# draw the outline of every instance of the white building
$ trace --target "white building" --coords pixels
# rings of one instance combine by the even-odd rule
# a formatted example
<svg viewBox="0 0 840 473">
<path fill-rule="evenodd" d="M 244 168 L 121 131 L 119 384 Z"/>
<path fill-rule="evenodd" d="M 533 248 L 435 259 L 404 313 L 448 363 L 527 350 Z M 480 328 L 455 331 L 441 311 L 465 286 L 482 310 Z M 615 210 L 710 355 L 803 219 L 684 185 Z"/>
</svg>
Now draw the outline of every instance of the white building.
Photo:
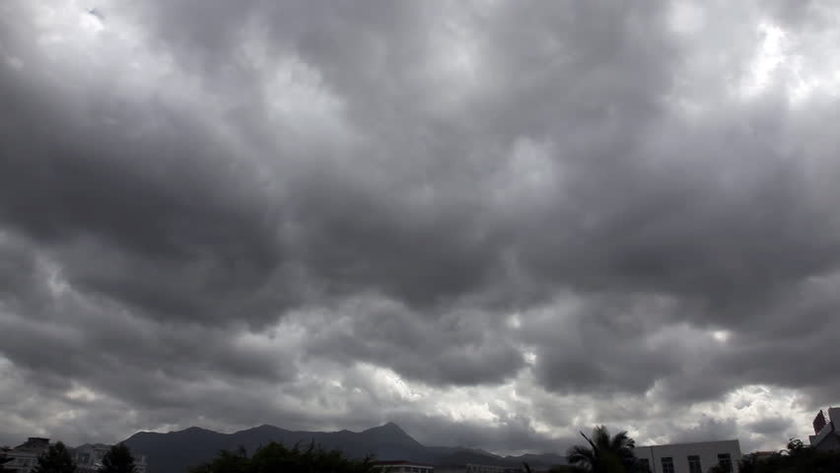
<svg viewBox="0 0 840 473">
<path fill-rule="evenodd" d="M 108 451 L 110 447 L 108 445 L 98 444 L 94 445 L 86 444 L 75 449 L 73 455 L 74 462 L 75 462 L 79 471 L 83 473 L 97 471 L 102 465 L 102 459 Z"/>
<path fill-rule="evenodd" d="M 6 456 L 12 460 L 3 465 L 4 469 L 11 470 L 16 473 L 31 473 L 36 466 L 38 457 L 49 448 L 49 438 L 30 437 L 26 442 L 5 452 Z"/>
<path fill-rule="evenodd" d="M 809 436 L 810 446 L 818 450 L 836 450 L 840 449 L 840 433 L 837 429 L 840 424 L 840 408 L 829 407 L 828 412 L 828 421 L 821 409 L 814 420 L 813 424 L 815 435 Z"/>
<path fill-rule="evenodd" d="M 440 466 L 437 469 L 437 473 L 521 473 L 521 468 L 516 468 L 508 466 L 476 464 L 469 463 L 469 464 L 458 465 Z"/>
<path fill-rule="evenodd" d="M 491 465 L 473 464 L 467 464 L 465 467 L 465 473 L 518 473 L 521 471 L 519 468 L 512 468 L 508 466 Z"/>
<path fill-rule="evenodd" d="M 635 456 L 653 473 L 705 473 L 711 468 L 719 464 L 728 465 L 730 472 L 737 473 L 738 469 L 738 462 L 742 456 L 738 440 L 727 440 L 723 441 L 715 441 L 635 447 L 634 452 Z"/>
<path fill-rule="evenodd" d="M 102 459 L 112 446 L 101 444 L 85 444 L 73 450 L 73 458 L 79 473 L 93 473 L 99 470 L 102 465 Z M 145 455 L 137 455 L 132 452 L 135 463 L 135 473 L 146 473 L 147 468 Z"/>
<path fill-rule="evenodd" d="M 10 470 L 15 473 L 32 473 L 37 465 L 39 456 L 48 450 L 50 443 L 48 438 L 30 437 L 25 443 L 3 452 L 7 458 L 12 459 L 3 465 L 4 469 Z M 79 473 L 95 473 L 102 464 L 102 459 L 109 449 L 109 445 L 98 444 L 94 445 L 87 444 L 75 449 L 68 449 Z M 147 473 L 146 457 L 141 455 L 135 455 L 135 473 Z"/>
<path fill-rule="evenodd" d="M 374 468 L 377 472 L 384 473 L 434 473 L 434 466 L 426 464 L 415 462 L 400 460 L 395 461 L 380 461 L 374 462 Z"/>
</svg>

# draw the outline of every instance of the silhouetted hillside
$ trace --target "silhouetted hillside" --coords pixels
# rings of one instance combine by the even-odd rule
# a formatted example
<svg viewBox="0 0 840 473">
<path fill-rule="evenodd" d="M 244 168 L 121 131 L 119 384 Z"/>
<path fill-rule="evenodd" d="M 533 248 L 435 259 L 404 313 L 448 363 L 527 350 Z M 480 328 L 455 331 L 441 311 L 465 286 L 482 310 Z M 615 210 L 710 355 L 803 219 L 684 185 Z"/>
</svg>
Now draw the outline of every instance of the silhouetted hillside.
<svg viewBox="0 0 840 473">
<path fill-rule="evenodd" d="M 360 432 L 343 430 L 338 432 L 317 432 L 291 431 L 269 425 L 265 425 L 229 434 L 220 433 L 195 427 L 176 432 L 164 433 L 139 432 L 124 441 L 134 452 L 146 455 L 150 473 L 184 473 L 190 467 L 209 460 L 221 450 L 232 450 L 242 446 L 250 453 L 272 441 L 278 442 L 288 446 L 300 445 L 304 447 L 313 443 L 323 448 L 340 450 L 351 458 L 359 458 L 370 455 L 383 460 L 403 459 L 439 465 L 460 465 L 468 463 L 506 465 L 521 465 L 523 459 L 535 466 L 563 463 L 563 458 L 556 455 L 528 455 L 521 457 L 501 457 L 485 451 L 458 447 L 426 447 L 418 442 L 395 424 L 390 423 Z"/>
</svg>

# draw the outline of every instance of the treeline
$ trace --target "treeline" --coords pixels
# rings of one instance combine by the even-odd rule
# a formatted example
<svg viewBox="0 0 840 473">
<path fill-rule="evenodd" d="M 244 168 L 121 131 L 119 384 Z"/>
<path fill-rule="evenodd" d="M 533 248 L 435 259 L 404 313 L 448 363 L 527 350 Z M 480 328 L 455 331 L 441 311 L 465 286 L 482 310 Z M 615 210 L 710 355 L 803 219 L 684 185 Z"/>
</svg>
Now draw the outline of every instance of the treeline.
<svg viewBox="0 0 840 473">
<path fill-rule="evenodd" d="M 367 473 L 372 471 L 374 467 L 370 457 L 360 460 L 348 459 L 342 452 L 335 450 L 324 450 L 312 444 L 302 449 L 297 446 L 288 448 L 276 442 L 272 442 L 260 448 L 250 458 L 243 448 L 233 452 L 227 451 L 220 452 L 216 458 L 209 462 L 191 469 L 190 473 L 333 473 Z"/>
<path fill-rule="evenodd" d="M 788 444 L 786 449 L 768 456 L 746 455 L 739 463 L 739 473 L 835 473 L 840 472 L 840 451 L 821 451 L 805 446 L 799 439 L 792 439 Z"/>
</svg>

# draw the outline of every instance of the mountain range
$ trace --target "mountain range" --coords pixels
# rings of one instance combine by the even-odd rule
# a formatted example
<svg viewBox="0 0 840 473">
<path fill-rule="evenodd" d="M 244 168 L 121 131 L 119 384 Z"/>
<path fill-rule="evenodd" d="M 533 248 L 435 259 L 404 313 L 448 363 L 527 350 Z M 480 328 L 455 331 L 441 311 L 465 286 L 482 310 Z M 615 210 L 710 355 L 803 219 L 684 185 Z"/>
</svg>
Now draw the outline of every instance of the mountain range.
<svg viewBox="0 0 840 473">
<path fill-rule="evenodd" d="M 250 454 L 260 447 L 274 441 L 289 447 L 297 445 L 307 446 L 311 443 L 328 450 L 338 450 L 352 458 L 360 458 L 371 455 L 378 460 L 407 460 L 437 465 L 463 465 L 468 463 L 488 465 L 521 466 L 524 460 L 532 466 L 543 467 L 565 463 L 565 457 L 555 454 L 511 456 L 503 457 L 483 450 L 458 447 L 446 447 L 424 446 L 392 422 L 360 432 L 353 432 L 346 430 L 335 432 L 318 432 L 292 431 L 269 425 L 264 425 L 228 434 L 195 427 L 169 433 L 139 432 L 123 441 L 135 454 L 146 455 L 149 473 L 186 473 L 190 467 L 211 460 L 220 450 L 234 450 L 241 446 Z"/>
</svg>

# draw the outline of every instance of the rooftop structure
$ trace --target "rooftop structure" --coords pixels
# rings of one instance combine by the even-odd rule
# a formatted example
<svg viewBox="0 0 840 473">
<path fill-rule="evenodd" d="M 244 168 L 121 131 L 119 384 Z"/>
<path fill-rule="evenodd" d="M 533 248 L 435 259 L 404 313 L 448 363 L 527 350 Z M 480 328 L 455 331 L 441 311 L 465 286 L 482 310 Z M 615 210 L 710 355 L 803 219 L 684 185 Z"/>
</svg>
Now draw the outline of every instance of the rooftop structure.
<svg viewBox="0 0 840 473">
<path fill-rule="evenodd" d="M 49 448 L 49 438 L 30 437 L 26 442 L 5 452 L 9 461 L 2 466 L 6 469 L 16 473 L 32 473 L 37 464 L 38 457 Z"/>
<path fill-rule="evenodd" d="M 837 427 L 840 422 L 840 408 L 829 407 L 827 420 L 823 410 L 820 410 L 814 419 L 813 424 L 815 435 L 809 436 L 810 443 L 811 447 L 820 450 L 840 450 L 840 432 L 838 432 Z"/>
</svg>

